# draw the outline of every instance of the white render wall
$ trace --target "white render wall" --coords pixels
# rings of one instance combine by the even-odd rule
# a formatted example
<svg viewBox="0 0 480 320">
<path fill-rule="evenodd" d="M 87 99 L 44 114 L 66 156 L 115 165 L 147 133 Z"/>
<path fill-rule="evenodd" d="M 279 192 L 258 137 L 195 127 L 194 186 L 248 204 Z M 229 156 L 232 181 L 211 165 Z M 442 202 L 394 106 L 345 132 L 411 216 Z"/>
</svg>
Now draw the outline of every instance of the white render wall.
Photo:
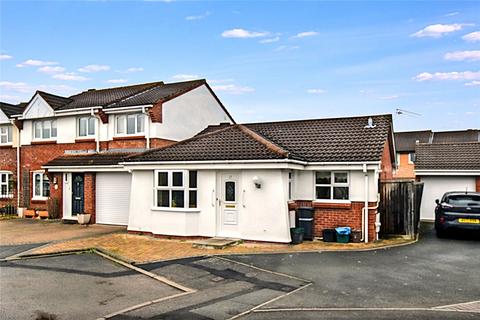
<svg viewBox="0 0 480 320">
<path fill-rule="evenodd" d="M 199 236 L 212 237 L 218 234 L 217 221 L 219 216 L 217 196 L 217 174 L 222 170 L 198 170 L 198 209 L 195 213 L 189 210 L 181 211 L 166 211 L 153 209 L 154 199 L 153 193 L 154 171 L 141 171 L 133 170 L 132 175 L 132 180 L 129 223 L 127 229 L 136 231 L 151 232 L 155 234 L 186 236 Z M 245 170 L 237 171 L 240 175 L 238 189 L 239 200 L 238 204 L 239 212 L 238 225 L 239 235 L 242 239 L 278 242 L 290 242 L 289 225 L 287 202 L 287 181 L 288 177 L 286 172 L 278 169 L 272 170 Z M 262 188 L 256 189 L 252 181 L 253 176 L 259 176 L 263 180 Z"/>
<path fill-rule="evenodd" d="M 205 128 L 209 125 L 218 124 L 222 122 L 232 122 L 221 106 L 208 89 L 205 84 L 163 104 L 162 109 L 162 123 L 155 123 L 151 124 L 151 138 L 162 138 L 176 141 L 185 139 L 191 137 Z"/>
<path fill-rule="evenodd" d="M 435 200 L 442 198 L 443 194 L 449 191 L 475 191 L 476 187 L 475 182 L 475 176 L 416 176 L 420 177 L 420 181 L 424 183 L 424 187 L 423 191 L 420 216 L 421 220 L 432 221 L 435 219 L 435 215 L 434 211 L 436 206 Z"/>
<path fill-rule="evenodd" d="M 315 171 L 311 170 L 305 170 L 303 171 L 294 171 L 293 196 L 293 200 L 314 200 L 315 196 L 314 181 Z M 359 170 L 339 170 L 332 170 L 334 171 L 349 171 L 349 183 L 350 201 L 354 201 L 365 202 L 365 182 L 364 173 Z M 373 170 L 368 170 L 369 184 L 369 202 L 376 202 L 378 198 L 378 178 Z"/>
</svg>

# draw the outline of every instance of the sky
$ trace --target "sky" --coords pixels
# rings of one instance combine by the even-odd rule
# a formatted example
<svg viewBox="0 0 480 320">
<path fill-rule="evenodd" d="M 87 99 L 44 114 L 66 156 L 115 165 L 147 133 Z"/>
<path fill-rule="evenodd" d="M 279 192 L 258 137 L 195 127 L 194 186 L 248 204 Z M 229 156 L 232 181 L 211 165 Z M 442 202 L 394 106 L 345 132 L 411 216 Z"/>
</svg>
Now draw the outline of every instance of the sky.
<svg viewBox="0 0 480 320">
<path fill-rule="evenodd" d="M 442 1 L 334 1 L 275 1 L 211 2 L 189 1 L 0 1 L 0 101 L 14 103 L 29 100 L 36 89 L 66 96 L 91 88 L 103 88 L 155 81 L 172 82 L 205 77 L 237 122 L 250 122 L 392 113 L 395 131 L 427 129 L 442 130 L 480 128 L 480 1 Z"/>
</svg>

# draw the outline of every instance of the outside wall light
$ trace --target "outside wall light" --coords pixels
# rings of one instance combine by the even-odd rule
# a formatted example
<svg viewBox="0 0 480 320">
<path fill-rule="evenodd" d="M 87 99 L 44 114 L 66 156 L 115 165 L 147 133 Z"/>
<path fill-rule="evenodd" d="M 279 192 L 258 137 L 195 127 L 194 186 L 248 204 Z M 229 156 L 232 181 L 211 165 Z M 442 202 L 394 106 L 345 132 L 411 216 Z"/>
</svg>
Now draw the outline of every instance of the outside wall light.
<svg viewBox="0 0 480 320">
<path fill-rule="evenodd" d="M 253 182 L 256 188 L 260 189 L 262 185 L 262 181 L 258 176 L 254 176 L 252 179 Z"/>
</svg>

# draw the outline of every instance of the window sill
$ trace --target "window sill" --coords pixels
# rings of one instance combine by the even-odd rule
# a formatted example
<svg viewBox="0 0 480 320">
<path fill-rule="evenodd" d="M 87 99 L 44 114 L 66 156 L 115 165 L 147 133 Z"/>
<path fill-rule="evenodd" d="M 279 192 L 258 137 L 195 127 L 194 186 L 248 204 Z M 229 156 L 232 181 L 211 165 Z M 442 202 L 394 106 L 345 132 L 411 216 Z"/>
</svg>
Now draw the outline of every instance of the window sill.
<svg viewBox="0 0 480 320">
<path fill-rule="evenodd" d="M 49 198 L 47 197 L 33 197 L 32 196 L 31 201 L 45 201 Z"/>
<path fill-rule="evenodd" d="M 0 200 L 6 200 L 13 199 L 13 195 L 9 195 L 5 196 L 1 195 L 3 196 L 0 196 Z"/>
<path fill-rule="evenodd" d="M 144 136 L 146 135 L 133 134 L 131 135 L 121 135 L 115 136 L 114 135 L 113 140 L 138 140 L 147 138 Z"/>
<path fill-rule="evenodd" d="M 56 144 L 58 142 L 55 140 L 34 140 L 30 143 L 33 145 L 52 144 Z"/>
<path fill-rule="evenodd" d="M 9 142 L 10 143 L 0 143 L 0 148 L 9 148 L 13 147 L 13 143 Z"/>
<path fill-rule="evenodd" d="M 199 213 L 201 210 L 198 208 L 172 208 L 156 207 L 152 207 L 151 209 L 152 211 L 167 212 L 175 212 L 192 213 Z"/>
<path fill-rule="evenodd" d="M 95 137 L 77 137 L 75 140 L 76 143 L 81 142 L 95 142 Z"/>
<path fill-rule="evenodd" d="M 342 208 L 347 209 L 351 208 L 351 201 L 347 200 L 316 200 L 312 203 L 314 208 Z"/>
</svg>

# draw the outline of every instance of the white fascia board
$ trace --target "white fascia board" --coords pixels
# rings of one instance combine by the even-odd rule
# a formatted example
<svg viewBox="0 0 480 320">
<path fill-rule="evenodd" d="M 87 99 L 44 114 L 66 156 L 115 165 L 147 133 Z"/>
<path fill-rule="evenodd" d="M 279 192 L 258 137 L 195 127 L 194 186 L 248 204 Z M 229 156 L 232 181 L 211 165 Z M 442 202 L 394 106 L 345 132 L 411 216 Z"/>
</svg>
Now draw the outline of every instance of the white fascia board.
<svg viewBox="0 0 480 320">
<path fill-rule="evenodd" d="M 104 112 L 107 114 L 123 113 L 127 111 L 141 111 L 146 108 L 149 108 L 153 106 L 152 104 L 149 104 L 147 105 L 131 106 L 127 107 L 123 107 L 104 109 Z"/>
<path fill-rule="evenodd" d="M 42 166 L 43 169 L 47 169 L 50 172 L 127 172 L 126 168 L 120 165 L 105 165 L 101 166 Z"/>
<path fill-rule="evenodd" d="M 305 168 L 305 170 L 334 170 L 332 171 L 339 170 L 363 170 L 364 163 L 367 167 L 367 170 L 379 170 L 380 168 L 380 162 L 373 162 L 355 163 L 351 162 L 353 163 L 324 163 L 320 164 L 320 163 L 315 164 L 309 163 L 308 164 Z"/>
<path fill-rule="evenodd" d="M 415 174 L 419 176 L 476 176 L 480 175 L 480 170 L 415 170 Z"/>
<path fill-rule="evenodd" d="M 101 109 L 103 108 L 100 106 L 93 106 L 95 107 L 90 107 L 73 109 L 61 110 L 55 111 L 55 115 L 63 116 L 70 115 L 83 114 L 87 113 L 91 113 L 92 110 L 96 110 Z"/>
</svg>

